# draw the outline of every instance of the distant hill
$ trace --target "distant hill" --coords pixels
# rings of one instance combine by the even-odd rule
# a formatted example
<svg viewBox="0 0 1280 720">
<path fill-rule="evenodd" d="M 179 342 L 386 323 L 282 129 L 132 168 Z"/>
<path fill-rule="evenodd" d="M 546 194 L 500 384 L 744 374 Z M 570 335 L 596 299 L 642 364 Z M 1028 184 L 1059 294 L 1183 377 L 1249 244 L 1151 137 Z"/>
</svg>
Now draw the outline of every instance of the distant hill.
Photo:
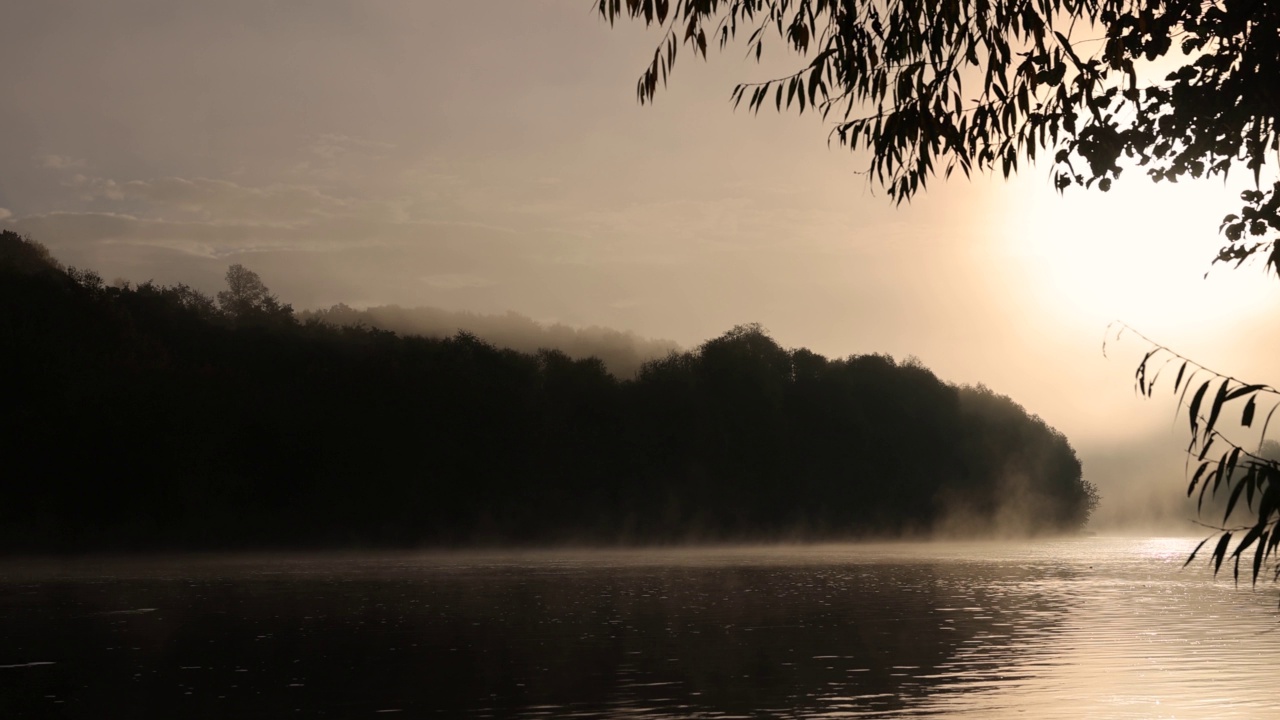
<svg viewBox="0 0 1280 720">
<path fill-rule="evenodd" d="M 337 326 L 361 326 L 391 331 L 401 335 L 413 335 L 431 338 L 447 338 L 463 331 L 497 347 L 533 353 L 543 349 L 556 349 L 573 359 L 600 358 L 611 374 L 621 379 L 633 379 L 644 363 L 681 350 L 673 341 L 642 338 L 634 334 L 596 326 L 575 328 L 562 324 L 543 324 L 516 312 L 501 314 L 480 314 L 427 307 L 404 308 L 396 305 L 376 306 L 360 311 L 339 303 L 327 309 L 299 312 L 298 319 L 303 322 L 316 321 Z"/>
</svg>

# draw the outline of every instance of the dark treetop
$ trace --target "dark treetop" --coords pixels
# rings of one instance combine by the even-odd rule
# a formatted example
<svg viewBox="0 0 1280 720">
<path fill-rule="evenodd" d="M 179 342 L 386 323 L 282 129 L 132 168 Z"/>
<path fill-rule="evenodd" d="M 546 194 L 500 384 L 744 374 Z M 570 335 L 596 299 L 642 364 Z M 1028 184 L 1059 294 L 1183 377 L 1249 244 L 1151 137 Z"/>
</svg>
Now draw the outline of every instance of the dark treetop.
<svg viewBox="0 0 1280 720">
<path fill-rule="evenodd" d="M 496 348 L 464 333 L 445 339 L 397 336 L 387 331 L 298 322 L 252 271 L 234 265 L 216 301 L 186 286 L 107 287 L 95 273 L 64 269 L 38 244 L 7 232 L 0 234 L 0 371 L 6 379 L 0 424 L 6 481 L 0 485 L 0 551 L 33 551 L 451 544 L 473 542 L 654 541 L 850 537 L 933 531 L 1071 531 L 1085 523 L 1097 498 L 1066 438 L 1010 400 L 986 389 L 946 385 L 919 363 L 873 354 L 830 360 L 807 350 L 782 349 L 757 326 L 740 326 L 698 348 L 646 364 L 633 380 L 615 379 L 597 359 L 573 360 L 557 350 L 524 353 Z"/>
</svg>

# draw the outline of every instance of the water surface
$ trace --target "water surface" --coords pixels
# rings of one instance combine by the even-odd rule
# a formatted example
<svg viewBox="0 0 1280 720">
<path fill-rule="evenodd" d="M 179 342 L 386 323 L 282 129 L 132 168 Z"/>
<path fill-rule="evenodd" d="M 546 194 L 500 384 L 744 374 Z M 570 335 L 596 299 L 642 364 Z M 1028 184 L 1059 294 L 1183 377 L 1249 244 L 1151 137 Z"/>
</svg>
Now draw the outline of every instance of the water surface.
<svg viewBox="0 0 1280 720">
<path fill-rule="evenodd" d="M 1276 710 L 1270 660 L 1280 655 L 1275 589 L 1254 591 L 1213 577 L 1201 564 L 1179 570 L 1194 540 L 1084 538 L 1008 545 L 846 545 L 727 549 L 154 559 L 0 564 L 0 717 L 108 717 L 225 718 L 282 717 L 690 717 L 1257 718 Z"/>
</svg>

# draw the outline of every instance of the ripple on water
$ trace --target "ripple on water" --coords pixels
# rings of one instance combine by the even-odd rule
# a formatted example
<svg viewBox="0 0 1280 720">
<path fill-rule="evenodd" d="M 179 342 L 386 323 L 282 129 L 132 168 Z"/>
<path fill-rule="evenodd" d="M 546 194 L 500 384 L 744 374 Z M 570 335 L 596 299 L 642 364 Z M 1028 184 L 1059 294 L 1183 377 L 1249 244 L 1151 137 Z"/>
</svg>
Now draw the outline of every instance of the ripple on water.
<svg viewBox="0 0 1280 720">
<path fill-rule="evenodd" d="M 1179 570 L 1193 540 L 1095 538 L 1016 545 L 847 545 L 693 550 L 212 559 L 184 563 L 141 561 L 110 566 L 71 563 L 54 568 L 2 567 L 0 587 L 0 681 L 5 687 L 0 716 L 49 717 L 98 717 L 106 707 L 132 717 L 279 715 L 341 708 L 343 713 L 509 717 L 791 717 L 1254 718 L 1273 708 L 1266 659 L 1280 650 L 1274 590 L 1237 589 L 1198 567 Z"/>
</svg>

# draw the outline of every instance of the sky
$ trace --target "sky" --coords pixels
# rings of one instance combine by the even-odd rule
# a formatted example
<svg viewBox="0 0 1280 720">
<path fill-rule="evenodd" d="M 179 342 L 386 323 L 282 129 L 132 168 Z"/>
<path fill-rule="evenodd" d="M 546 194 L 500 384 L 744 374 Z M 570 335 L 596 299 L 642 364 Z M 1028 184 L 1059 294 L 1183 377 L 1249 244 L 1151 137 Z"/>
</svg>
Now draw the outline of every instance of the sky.
<svg viewBox="0 0 1280 720">
<path fill-rule="evenodd" d="M 0 51 L 0 186 L 0 224 L 44 243 L 66 264 L 95 269 L 107 279 L 184 283 L 215 293 L 229 264 L 242 262 L 294 308 L 395 304 L 487 313 L 519 312 L 540 321 L 615 328 L 692 347 L 741 323 L 759 322 L 785 347 L 806 347 L 832 357 L 874 352 L 917 357 L 948 382 L 984 384 L 1011 397 L 1068 435 L 1104 492 L 1146 469 L 1162 477 L 1181 468 L 1171 397 L 1138 400 L 1132 387 L 1133 366 L 1147 348 L 1131 336 L 1101 353 L 1107 323 L 1117 319 L 1222 372 L 1280 384 L 1275 365 L 1277 281 L 1256 264 L 1237 270 L 1209 264 L 1221 242 L 1216 228 L 1242 187 L 1215 182 L 1154 186 L 1132 171 L 1109 193 L 1052 190 L 1048 166 L 1027 168 L 1020 177 L 940 181 L 899 208 L 860 174 L 866 160 L 828 141 L 829 126 L 813 115 L 736 112 L 728 98 L 735 82 L 776 76 L 798 65 L 777 43 L 759 66 L 738 45 L 704 63 L 686 49 L 654 106 L 638 106 L 634 84 L 661 38 L 636 23 L 609 28 L 584 0 L 500 0 L 485 3 L 374 0 L 46 1 L 6 9 L 8 36 Z"/>
</svg>

